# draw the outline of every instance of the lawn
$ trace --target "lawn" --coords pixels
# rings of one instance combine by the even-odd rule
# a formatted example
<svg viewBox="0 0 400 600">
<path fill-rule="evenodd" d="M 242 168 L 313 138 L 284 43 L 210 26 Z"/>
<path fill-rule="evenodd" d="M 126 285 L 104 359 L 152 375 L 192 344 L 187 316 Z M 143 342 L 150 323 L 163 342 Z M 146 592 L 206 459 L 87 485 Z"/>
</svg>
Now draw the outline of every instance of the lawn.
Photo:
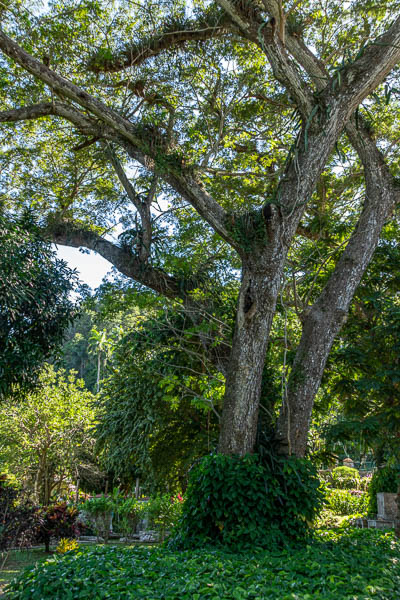
<svg viewBox="0 0 400 600">
<path fill-rule="evenodd" d="M 374 530 L 349 530 L 339 533 L 332 531 L 320 532 L 313 541 L 296 548 L 260 550 L 249 553 L 235 553 L 214 549 L 178 552 L 162 547 L 109 547 L 101 546 L 85 548 L 61 556 L 55 555 L 35 568 L 29 569 L 13 584 L 7 597 L 11 600 L 72 600 L 83 598 L 90 600 L 114 599 L 169 600 L 311 600 L 399 600 L 400 580 L 400 544 L 391 533 L 385 533 Z"/>
<path fill-rule="evenodd" d="M 44 560 L 49 558 L 49 555 L 42 549 L 29 549 L 25 550 L 11 550 L 5 563 L 2 569 L 0 569 L 0 596 L 2 595 L 5 586 L 13 579 L 24 569 Z M 0 565 L 3 563 L 4 557 L 1 560 Z"/>
</svg>

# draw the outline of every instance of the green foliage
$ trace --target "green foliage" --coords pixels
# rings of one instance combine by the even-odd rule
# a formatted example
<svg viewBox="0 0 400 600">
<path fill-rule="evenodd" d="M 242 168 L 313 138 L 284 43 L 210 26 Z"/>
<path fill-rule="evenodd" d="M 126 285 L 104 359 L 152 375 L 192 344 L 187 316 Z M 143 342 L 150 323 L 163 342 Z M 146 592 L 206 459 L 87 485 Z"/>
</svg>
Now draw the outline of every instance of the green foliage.
<svg viewBox="0 0 400 600">
<path fill-rule="evenodd" d="M 267 237 L 266 221 L 261 210 L 256 210 L 239 215 L 231 215 L 228 217 L 227 226 L 236 242 L 246 253 L 256 249 L 258 245 L 263 246 L 267 240 L 268 236 Z"/>
<path fill-rule="evenodd" d="M 189 482 L 181 519 L 171 539 L 171 547 L 197 547 L 207 544 L 212 544 L 236 548 L 266 547 L 273 543 L 281 544 L 306 538 L 309 532 L 309 525 L 321 508 L 323 493 L 319 488 L 320 483 L 312 466 L 307 460 L 291 458 L 284 460 L 275 460 L 272 464 L 262 463 L 257 455 L 248 455 L 243 457 L 215 454 L 204 458 L 190 471 Z"/>
<path fill-rule="evenodd" d="M 61 342 L 65 330 L 72 319 L 76 310 L 68 295 L 77 285 L 76 273 L 69 268 L 65 262 L 56 258 L 56 254 L 48 242 L 44 241 L 30 213 L 26 213 L 19 219 L 7 217 L 2 213 L 0 209 L 0 400 L 11 393 L 18 386 L 27 388 L 36 382 L 38 371 L 44 360 L 48 359 Z"/>
<path fill-rule="evenodd" d="M 381 492 L 390 493 L 396 493 L 399 485 L 400 485 L 400 469 L 392 466 L 386 466 L 374 472 L 370 483 L 368 492 L 369 496 L 369 504 L 368 508 L 370 514 L 377 514 L 377 499 L 376 494 Z"/>
<path fill-rule="evenodd" d="M 72 370 L 77 372 L 78 376 L 85 381 L 85 387 L 93 393 L 96 389 L 97 365 L 97 357 L 93 354 L 89 354 L 89 342 L 90 332 L 94 324 L 94 319 L 95 315 L 84 306 L 81 313 L 66 330 L 63 344 L 61 348 L 61 355 L 58 364 L 68 372 Z"/>
<path fill-rule="evenodd" d="M 59 554 L 63 554 L 67 552 L 76 550 L 80 547 L 76 539 L 65 538 L 61 538 L 57 546 L 56 551 Z"/>
<path fill-rule="evenodd" d="M 0 406 L 0 459 L 25 487 L 36 503 L 49 504 L 51 497 L 60 494 L 66 475 L 74 481 L 83 461 L 87 470 L 93 462 L 94 441 L 93 436 L 94 412 L 92 406 L 93 397 L 85 388 L 82 380 L 77 380 L 74 373 L 67 375 L 62 371 L 56 372 L 52 366 L 46 365 L 40 373 L 37 389 L 27 394 L 21 402 L 9 399 Z"/>
<path fill-rule="evenodd" d="M 359 490 L 343 489 L 333 489 L 329 490 L 325 501 L 328 509 L 337 515 L 352 515 L 358 513 L 365 513 L 368 508 L 368 493 Z"/>
<path fill-rule="evenodd" d="M 141 516 L 147 517 L 149 523 L 149 527 L 160 531 L 161 539 L 164 539 L 166 532 L 176 526 L 181 515 L 183 505 L 183 501 L 180 495 L 173 497 L 167 494 L 152 496 L 143 506 Z"/>
<path fill-rule="evenodd" d="M 197 327 L 177 307 L 165 308 L 161 311 L 143 311 L 137 316 L 135 326 L 117 343 L 110 366 L 110 375 L 103 384 L 99 405 L 97 435 L 104 462 L 120 481 L 129 484 L 139 475 L 150 491 L 157 489 L 164 493 L 167 483 L 171 491 L 180 490 L 184 486 L 188 469 L 193 461 L 215 446 L 217 434 L 217 420 L 214 408 L 219 410 L 224 389 L 223 380 L 205 356 L 199 340 L 199 334 L 211 336 L 216 320 L 208 324 L 203 321 Z M 208 370 L 203 373 L 205 364 Z"/>
<path fill-rule="evenodd" d="M 400 545 L 391 534 L 373 530 L 353 530 L 342 532 L 323 532 L 313 542 L 298 549 L 273 549 L 235 554 L 221 551 L 201 549 L 197 551 L 172 552 L 164 548 L 126 548 L 110 547 L 82 548 L 75 552 L 54 556 L 40 565 L 26 569 L 7 589 L 7 600 L 62 600 L 84 598 L 88 600 L 114 599 L 141 600 L 206 600 L 228 598 L 234 600 L 274 600 L 311 599 L 332 600 L 357 598 L 364 600 L 397 600 L 400 587 Z"/>
<path fill-rule="evenodd" d="M 92 498 L 91 498 L 84 503 L 80 505 L 80 509 L 89 514 L 95 516 L 105 513 L 111 513 L 115 509 L 116 505 L 114 499 L 110 496 L 103 494 Z"/>
<path fill-rule="evenodd" d="M 350 489 L 360 489 L 360 476 L 358 471 L 354 468 L 344 466 L 340 466 L 332 469 L 332 487 L 339 489 L 345 490 Z"/>
</svg>

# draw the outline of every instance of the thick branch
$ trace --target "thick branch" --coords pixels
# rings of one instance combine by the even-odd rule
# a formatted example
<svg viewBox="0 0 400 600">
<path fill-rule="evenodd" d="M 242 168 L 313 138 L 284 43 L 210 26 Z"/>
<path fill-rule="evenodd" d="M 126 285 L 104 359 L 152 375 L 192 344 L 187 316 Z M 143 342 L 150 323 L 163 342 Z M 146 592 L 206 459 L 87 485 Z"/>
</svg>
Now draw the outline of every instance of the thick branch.
<svg viewBox="0 0 400 600">
<path fill-rule="evenodd" d="M 287 89 L 291 97 L 296 104 L 304 120 L 307 120 L 314 106 L 314 100 L 308 85 L 304 80 L 298 71 L 295 64 L 290 59 L 276 27 L 270 24 L 264 27 L 259 26 L 258 33 L 258 42 L 265 53 L 272 67 L 273 72 L 277 80 L 281 82 Z"/>
<path fill-rule="evenodd" d="M 26 120 L 37 119 L 48 116 L 58 116 L 66 119 L 75 125 L 82 133 L 90 134 L 97 130 L 96 124 L 75 108 L 65 103 L 55 101 L 51 103 L 40 103 L 20 108 L 3 111 L 0 112 L 0 122 L 16 122 L 22 120 Z"/>
<path fill-rule="evenodd" d="M 330 121 L 337 121 L 340 127 L 346 122 L 363 99 L 385 79 L 388 74 L 400 60 L 400 16 L 387 31 L 364 49 L 360 49 L 359 58 L 344 69 L 339 71 L 331 77 L 323 62 L 316 57 L 300 38 L 290 35 L 287 31 L 286 38 L 286 44 L 289 51 L 310 76 L 319 92 L 325 92 L 322 96 L 330 107 L 332 114 Z"/>
<path fill-rule="evenodd" d="M 289 242 L 293 235 L 303 214 L 304 208 L 314 189 L 319 176 L 335 143 L 339 137 L 348 120 L 358 105 L 370 91 L 372 83 L 376 86 L 383 81 L 386 76 L 400 58 L 400 17 L 385 34 L 379 38 L 371 48 L 373 64 L 369 70 L 364 64 L 364 55 L 353 63 L 340 78 L 342 82 L 347 78 L 347 84 L 334 87 L 332 77 L 326 85 L 325 71 L 312 57 L 306 47 L 291 40 L 290 44 L 298 59 L 311 70 L 315 80 L 322 91 L 318 114 L 313 119 L 319 118 L 319 128 L 311 126 L 306 137 L 305 127 L 294 151 L 294 158 L 290 161 L 278 187 L 277 198 L 286 216 L 284 236 Z M 292 190 L 296 190 L 295 196 Z"/>
<path fill-rule="evenodd" d="M 159 33 L 153 36 L 150 36 L 137 43 L 127 44 L 125 48 L 112 54 L 111 56 L 100 49 L 91 59 L 88 65 L 89 69 L 94 72 L 116 72 L 132 66 L 136 67 L 140 65 L 146 60 L 167 51 L 172 48 L 179 48 L 185 45 L 189 42 L 201 41 L 205 41 L 212 38 L 220 37 L 227 32 L 226 23 L 226 19 L 219 16 L 213 18 L 209 17 L 202 20 L 189 20 L 183 23 L 171 22 L 167 22 Z"/>
<path fill-rule="evenodd" d="M 160 135 L 160 131 L 150 128 L 136 127 L 129 121 L 79 87 L 59 75 L 26 52 L 0 30 L 0 49 L 8 56 L 13 59 L 30 73 L 44 82 L 62 96 L 68 98 L 87 110 L 101 120 L 103 124 L 100 128 L 104 136 L 130 148 L 130 155 L 136 159 L 148 169 L 155 171 L 189 202 L 221 236 L 234 246 L 235 243 L 226 227 L 227 216 L 224 210 L 204 189 L 189 168 L 185 168 L 183 158 L 175 155 L 168 156 L 168 143 Z M 98 132 L 90 132 L 98 136 Z M 107 134 L 105 125 L 109 128 Z"/>
<path fill-rule="evenodd" d="M 79 130 L 88 135 L 93 135 L 98 139 L 102 138 L 113 142 L 125 148 L 129 155 L 147 168 L 155 170 L 157 166 L 154 162 L 150 163 L 148 157 L 135 145 L 130 143 L 122 137 L 117 135 L 111 127 L 101 126 L 88 118 L 75 108 L 65 103 L 54 102 L 52 103 L 42 103 L 12 110 L 0 112 L 0 122 L 15 122 L 20 120 L 40 118 L 51 115 L 63 117 L 73 123 Z M 206 191 L 190 171 L 186 173 L 179 169 L 173 169 L 173 172 L 163 174 L 164 179 L 193 206 L 206 221 L 223 237 L 230 243 L 235 244 L 231 239 L 226 227 L 227 216 L 224 210 Z"/>
<path fill-rule="evenodd" d="M 30 73 L 39 79 L 60 95 L 71 100 L 90 112 L 112 128 L 117 133 L 130 140 L 131 143 L 140 145 L 141 141 L 135 134 L 134 127 L 129 121 L 73 83 L 59 75 L 24 50 L 15 42 L 0 30 L 0 48 L 7 56 L 11 58 Z"/>
<path fill-rule="evenodd" d="M 266 55 L 271 65 L 276 79 L 285 86 L 304 119 L 307 119 L 312 111 L 314 103 L 312 95 L 306 83 L 302 78 L 295 65 L 290 59 L 281 38 L 275 17 L 267 22 L 256 2 L 237 3 L 227 0 L 217 0 L 237 26 L 243 36 L 257 44 Z"/>
<path fill-rule="evenodd" d="M 170 299 L 183 299 L 183 311 L 196 323 L 200 320 L 208 318 L 207 307 L 207 302 L 203 305 L 193 300 L 190 291 L 194 285 L 192 281 L 183 282 L 148 264 L 133 254 L 128 248 L 119 246 L 103 238 L 95 232 L 85 229 L 73 222 L 64 221 L 59 223 L 55 221 L 47 226 L 44 232 L 54 243 L 74 247 L 83 247 L 97 252 L 117 268 L 119 272 L 141 284 Z M 221 372 L 225 372 L 230 349 L 228 342 L 224 341 L 216 343 L 215 337 L 217 334 L 212 333 L 207 336 L 200 332 L 199 339 L 209 353 L 213 363 Z"/>
<path fill-rule="evenodd" d="M 340 82 L 336 73 L 331 79 L 322 62 L 307 48 L 301 38 L 293 35 L 286 29 L 285 39 L 286 47 L 299 63 L 313 79 L 319 90 L 323 89 L 330 78 L 329 88 L 333 87 L 334 79 L 337 94 L 343 97 L 342 108 L 345 107 L 349 97 L 351 102 L 348 107 L 346 119 L 369 93 L 374 89 L 385 79 L 387 75 L 400 60 L 400 17 L 397 17 L 388 30 L 383 34 L 364 48 L 361 48 L 357 59 L 346 67 L 340 72 Z M 280 3 L 276 0 L 262 0 L 268 13 L 278 21 L 280 17 L 279 10 Z"/>
<path fill-rule="evenodd" d="M 400 15 L 388 30 L 365 48 L 360 50 L 358 58 L 348 66 L 341 71 L 337 71 L 330 80 L 323 98 L 330 106 L 332 111 L 344 124 L 363 100 L 380 84 L 381 84 L 400 60 Z"/>
<path fill-rule="evenodd" d="M 150 208 L 151 202 L 143 202 L 141 198 L 135 191 L 113 149 L 107 144 L 106 151 L 112 164 L 121 184 L 129 198 L 137 210 L 140 216 L 142 227 L 142 233 L 137 240 L 139 256 L 143 262 L 147 262 L 150 254 L 150 250 L 152 239 L 152 228 Z"/>
<path fill-rule="evenodd" d="M 92 231 L 79 227 L 73 222 L 64 221 L 48 225 L 45 232 L 55 243 L 75 247 L 84 247 L 97 252 L 117 268 L 123 274 L 160 294 L 172 299 L 181 297 L 183 292 L 178 280 L 170 276 L 159 269 L 152 267 L 148 263 L 144 263 L 127 248 L 121 247 L 103 238 L 96 233 Z"/>
</svg>

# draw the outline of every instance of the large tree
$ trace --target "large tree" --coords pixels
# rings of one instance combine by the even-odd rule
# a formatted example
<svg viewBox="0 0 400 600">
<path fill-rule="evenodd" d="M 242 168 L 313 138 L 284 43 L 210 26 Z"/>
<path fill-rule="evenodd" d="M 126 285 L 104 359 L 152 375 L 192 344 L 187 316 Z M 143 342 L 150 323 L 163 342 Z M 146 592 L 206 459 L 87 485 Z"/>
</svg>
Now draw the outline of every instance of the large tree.
<svg viewBox="0 0 400 600">
<path fill-rule="evenodd" d="M 219 445 L 220 452 L 244 454 L 254 448 L 264 364 L 272 324 L 290 258 L 296 251 L 300 235 L 317 241 L 324 235 L 323 212 L 338 197 L 337 218 L 355 220 L 351 235 L 328 259 L 337 263 L 316 295 L 314 284 L 298 311 L 302 332 L 288 380 L 284 382 L 282 404 L 275 432 L 284 453 L 305 454 L 311 412 L 331 346 L 346 317 L 351 300 L 376 247 L 382 227 L 392 215 L 400 196 L 391 167 L 396 168 L 396 100 L 393 93 L 400 53 L 400 17 L 396 2 L 373 3 L 363 0 L 322 2 L 269 0 L 144 3 L 119 2 L 115 10 L 104 1 L 62 1 L 35 15 L 22 8 L 4 11 L 0 43 L 4 110 L 0 114 L 7 142 L 4 160 L 8 169 L 2 178 L 20 186 L 47 218 L 47 232 L 57 243 L 97 250 L 122 273 L 159 294 L 181 302 L 196 322 L 196 308 L 212 312 L 208 294 L 211 275 L 225 283 L 218 262 L 230 261 L 230 273 L 241 270 L 236 316 L 229 352 L 215 340 L 204 339 L 217 368 L 227 376 Z M 118 244 L 104 236 L 119 218 L 126 229 Z M 112 181 L 111 166 L 131 204 L 129 208 Z M 344 161 L 334 159 L 335 148 L 347 147 L 347 139 L 352 144 Z M 311 228 L 313 210 L 320 216 L 320 231 Z M 327 194 L 326 178 L 335 184 Z M 322 270 L 328 257 L 320 257 Z"/>
</svg>

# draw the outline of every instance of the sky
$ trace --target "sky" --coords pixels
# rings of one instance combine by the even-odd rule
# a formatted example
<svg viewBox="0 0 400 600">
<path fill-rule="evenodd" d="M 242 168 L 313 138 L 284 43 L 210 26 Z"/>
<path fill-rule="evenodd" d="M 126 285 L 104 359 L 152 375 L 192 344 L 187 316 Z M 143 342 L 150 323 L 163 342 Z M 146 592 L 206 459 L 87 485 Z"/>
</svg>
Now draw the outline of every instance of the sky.
<svg viewBox="0 0 400 600">
<path fill-rule="evenodd" d="M 65 260 L 71 268 L 75 268 L 79 271 L 79 276 L 82 282 L 88 284 L 93 290 L 100 285 L 103 278 L 111 269 L 113 265 L 92 250 L 89 254 L 80 252 L 79 249 L 60 245 L 56 246 L 58 258 Z"/>
</svg>

